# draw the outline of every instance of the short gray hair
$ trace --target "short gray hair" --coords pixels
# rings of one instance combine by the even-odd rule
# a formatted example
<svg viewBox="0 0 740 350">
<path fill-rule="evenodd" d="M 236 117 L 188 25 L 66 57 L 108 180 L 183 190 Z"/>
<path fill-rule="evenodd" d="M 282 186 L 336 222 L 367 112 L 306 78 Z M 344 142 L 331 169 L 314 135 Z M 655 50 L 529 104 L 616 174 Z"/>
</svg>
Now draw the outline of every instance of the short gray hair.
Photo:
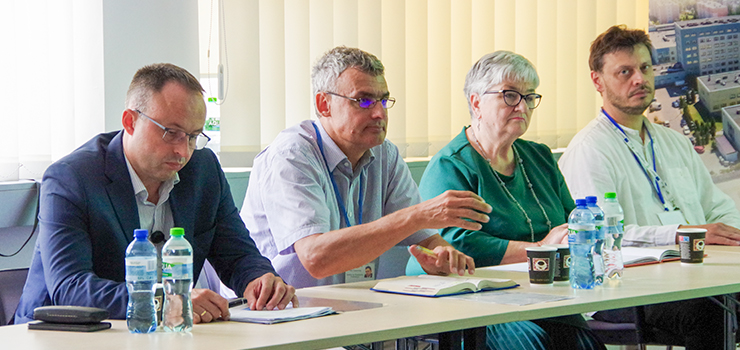
<svg viewBox="0 0 740 350">
<path fill-rule="evenodd" d="M 471 117 L 473 116 L 472 109 L 470 105 L 470 95 L 475 94 L 481 95 L 488 89 L 493 86 L 506 82 L 516 84 L 524 83 L 530 84 L 535 88 L 539 86 L 539 77 L 533 64 L 523 56 L 509 51 L 497 51 L 485 55 L 477 61 L 469 71 L 466 77 L 464 89 Z"/>
<path fill-rule="evenodd" d="M 320 92 L 335 91 L 337 79 L 347 68 L 355 68 L 364 73 L 374 76 L 384 75 L 384 67 L 381 61 L 374 55 L 357 48 L 349 48 L 345 46 L 338 46 L 325 53 L 313 66 L 311 78 L 312 78 L 313 97 Z"/>
<path fill-rule="evenodd" d="M 168 63 L 158 63 L 143 67 L 136 72 L 128 89 L 126 99 L 126 108 L 131 109 L 140 109 L 145 110 L 149 103 L 153 93 L 160 92 L 166 83 L 171 82 L 176 82 L 194 94 L 198 94 L 203 95 L 204 90 L 197 78 L 186 70 L 178 66 Z"/>
</svg>

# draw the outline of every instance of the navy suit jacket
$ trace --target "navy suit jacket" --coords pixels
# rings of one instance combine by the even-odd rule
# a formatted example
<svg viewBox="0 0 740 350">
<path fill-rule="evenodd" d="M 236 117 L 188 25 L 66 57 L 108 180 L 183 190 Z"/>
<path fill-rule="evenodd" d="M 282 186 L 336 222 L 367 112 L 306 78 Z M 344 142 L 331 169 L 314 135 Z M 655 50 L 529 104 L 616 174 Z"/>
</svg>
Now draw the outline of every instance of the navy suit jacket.
<svg viewBox="0 0 740 350">
<path fill-rule="evenodd" d="M 15 323 L 24 323 L 32 320 L 34 308 L 45 305 L 74 305 L 104 308 L 110 312 L 111 318 L 124 319 L 128 299 L 125 281 L 125 250 L 133 238 L 133 231 L 139 227 L 138 210 L 131 180 L 123 152 L 122 139 L 123 131 L 98 135 L 70 154 L 51 165 L 44 174 L 40 197 L 39 232 L 29 273 L 15 317 Z M 211 150 L 195 150 L 187 165 L 179 171 L 180 182 L 174 186 L 169 199 L 175 226 L 185 228 L 185 238 L 193 245 L 194 276 L 197 280 L 205 259 L 209 259 L 223 282 L 239 294 L 243 292 L 249 282 L 269 272 L 275 273 L 270 261 L 260 254 L 239 215 L 220 165 Z"/>
</svg>

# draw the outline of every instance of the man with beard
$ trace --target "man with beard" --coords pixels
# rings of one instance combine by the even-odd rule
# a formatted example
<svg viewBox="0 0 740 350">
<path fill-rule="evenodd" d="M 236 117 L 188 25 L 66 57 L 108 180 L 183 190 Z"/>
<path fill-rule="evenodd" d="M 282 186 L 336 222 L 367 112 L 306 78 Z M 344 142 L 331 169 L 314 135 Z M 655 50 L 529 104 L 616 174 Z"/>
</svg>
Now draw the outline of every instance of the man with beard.
<svg viewBox="0 0 740 350">
<path fill-rule="evenodd" d="M 467 270 L 474 273 L 473 259 L 455 249 L 432 229 L 455 226 L 476 230 L 481 228 L 480 222 L 487 222 L 491 207 L 475 194 L 467 191 L 450 191 L 422 203 L 417 187 L 396 146 L 385 138 L 388 119 L 387 110 L 393 106 L 395 99 L 391 98 L 384 76 L 384 67 L 377 57 L 356 48 L 336 47 L 319 59 L 312 71 L 312 83 L 317 121 L 306 120 L 281 132 L 270 146 L 261 152 L 255 159 L 242 211 L 242 217 L 261 252 L 271 260 L 279 274 L 297 288 L 365 280 L 365 266 L 371 266 L 378 276 L 379 257 L 395 245 L 412 245 L 411 252 L 429 274 L 462 274 Z"/>
<path fill-rule="evenodd" d="M 624 212 L 624 244 L 642 246 L 672 245 L 677 243 L 676 230 L 680 227 L 698 227 L 707 229 L 706 243 L 738 246 L 740 239 L 740 215 L 733 201 L 714 185 L 706 168 L 686 137 L 668 128 L 652 125 L 642 114 L 651 103 L 654 95 L 654 79 L 651 54 L 652 45 L 646 33 L 640 30 L 630 30 L 623 26 L 612 26 L 592 43 L 589 61 L 593 84 L 603 97 L 603 106 L 599 115 L 574 137 L 558 163 L 574 199 L 590 195 L 602 196 L 605 192 L 615 192 Z M 687 349 L 718 349 L 723 347 L 723 310 L 708 300 L 703 298 L 692 300 L 646 306 L 646 320 L 648 324 L 670 331 L 683 338 Z M 613 311 L 595 313 L 594 318 L 612 322 L 621 321 L 632 313 Z"/>
</svg>

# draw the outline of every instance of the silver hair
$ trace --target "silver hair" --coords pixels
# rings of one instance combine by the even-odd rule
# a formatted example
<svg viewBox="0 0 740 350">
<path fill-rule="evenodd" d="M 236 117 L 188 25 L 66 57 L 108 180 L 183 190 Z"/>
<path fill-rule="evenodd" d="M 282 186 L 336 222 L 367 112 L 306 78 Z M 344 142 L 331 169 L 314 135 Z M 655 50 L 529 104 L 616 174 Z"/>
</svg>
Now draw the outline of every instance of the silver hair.
<svg viewBox="0 0 740 350">
<path fill-rule="evenodd" d="M 509 51 L 498 51 L 484 55 L 478 60 L 469 71 L 466 77 L 464 89 L 471 117 L 473 117 L 473 113 L 470 104 L 470 95 L 475 94 L 482 95 L 485 91 L 491 87 L 505 82 L 515 84 L 525 84 L 530 85 L 536 89 L 539 85 L 539 77 L 533 64 L 523 56 Z"/>
<path fill-rule="evenodd" d="M 347 68 L 355 68 L 367 74 L 374 76 L 379 76 L 384 74 L 384 67 L 381 61 L 374 55 L 357 48 L 349 48 L 345 46 L 338 46 L 325 53 L 314 65 L 312 71 L 312 87 L 314 96 L 320 92 L 335 91 L 338 78 Z"/>
</svg>

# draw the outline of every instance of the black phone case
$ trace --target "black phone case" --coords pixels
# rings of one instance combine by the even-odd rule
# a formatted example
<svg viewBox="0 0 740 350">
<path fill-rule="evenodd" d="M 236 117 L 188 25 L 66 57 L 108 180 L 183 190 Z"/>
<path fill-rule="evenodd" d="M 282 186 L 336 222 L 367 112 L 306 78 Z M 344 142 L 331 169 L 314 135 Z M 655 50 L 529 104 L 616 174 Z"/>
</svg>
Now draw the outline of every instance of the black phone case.
<svg viewBox="0 0 740 350">
<path fill-rule="evenodd" d="M 107 310 L 98 308 L 77 306 L 42 306 L 34 309 L 34 319 L 54 323 L 82 324 L 85 323 L 97 323 L 109 317 L 109 314 Z"/>
<path fill-rule="evenodd" d="M 28 323 L 28 330 L 40 330 L 63 331 L 86 332 L 92 332 L 111 328 L 111 323 L 107 322 L 91 323 L 78 324 L 68 323 L 55 323 L 49 322 L 40 321 Z"/>
</svg>

